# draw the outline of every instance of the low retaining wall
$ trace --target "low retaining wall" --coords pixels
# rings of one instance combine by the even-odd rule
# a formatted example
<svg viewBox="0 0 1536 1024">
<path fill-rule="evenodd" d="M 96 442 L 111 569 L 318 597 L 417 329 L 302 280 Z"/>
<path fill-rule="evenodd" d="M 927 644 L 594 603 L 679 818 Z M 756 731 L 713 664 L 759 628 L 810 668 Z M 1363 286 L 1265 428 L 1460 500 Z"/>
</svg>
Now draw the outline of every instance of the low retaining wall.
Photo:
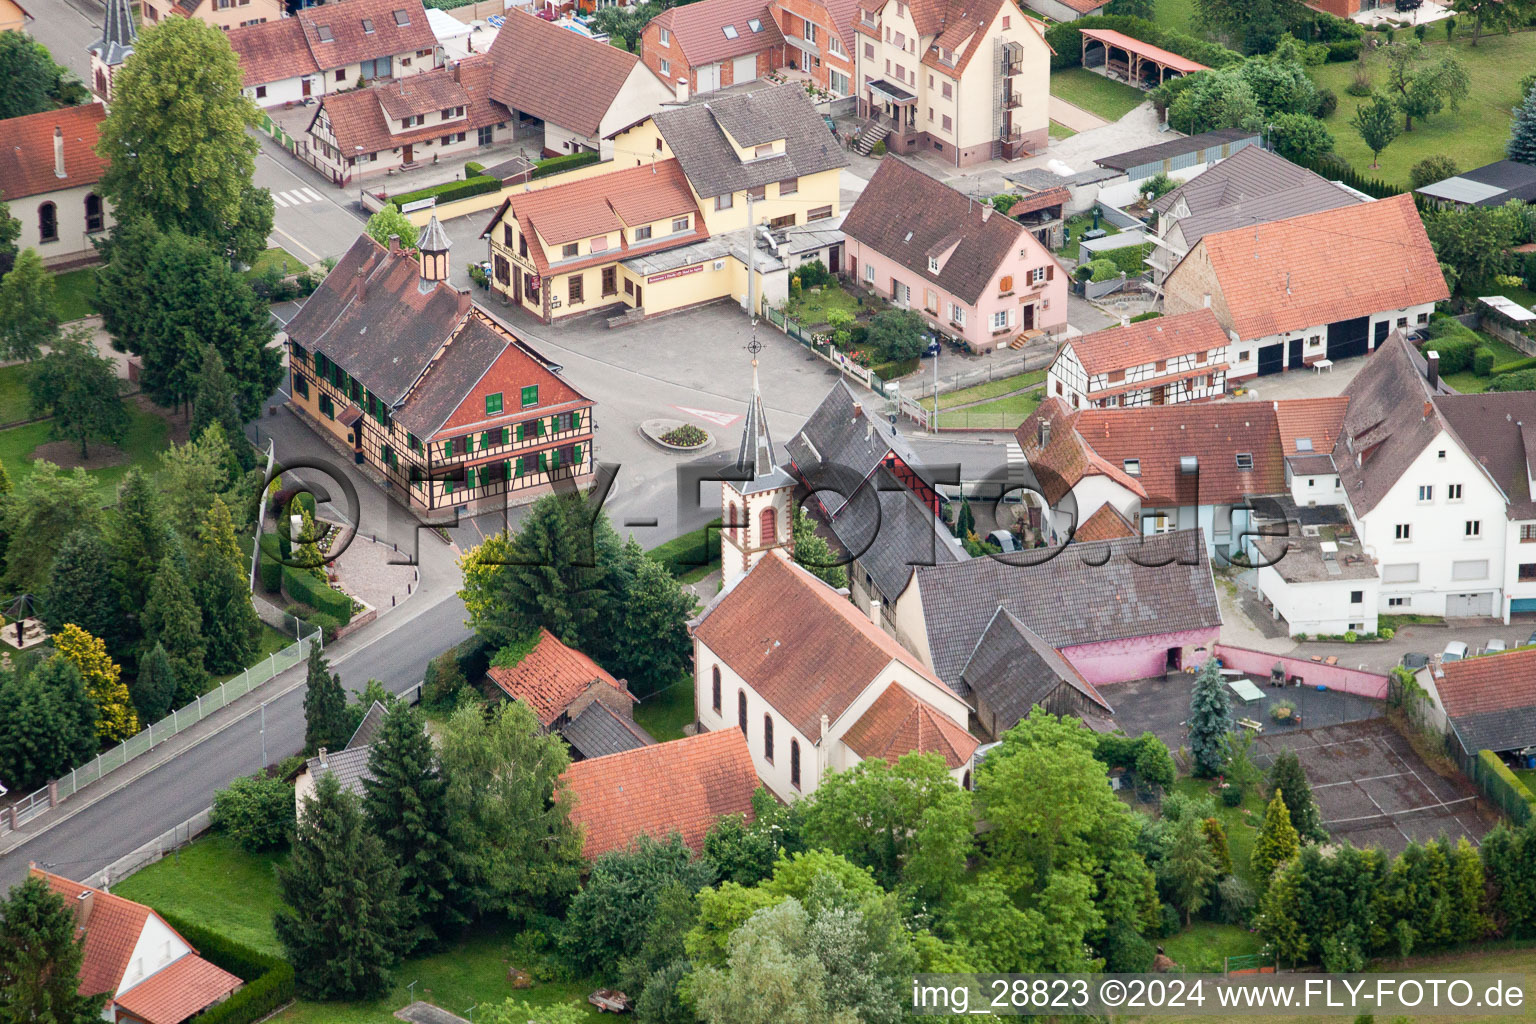
<svg viewBox="0 0 1536 1024">
<path fill-rule="evenodd" d="M 114 862 L 93 876 L 82 880 L 84 884 L 106 889 L 139 870 L 164 858 L 210 829 L 211 807 L 194 815 L 189 819 Z"/>
<path fill-rule="evenodd" d="M 1278 662 L 1284 666 L 1287 677 L 1300 677 L 1307 686 L 1323 685 L 1333 690 L 1376 699 L 1386 699 L 1389 680 L 1387 676 L 1336 665 L 1330 666 L 1304 659 L 1218 644 L 1215 648 L 1216 655 L 1221 658 L 1224 665 L 1258 677 L 1268 677 L 1273 666 Z"/>
</svg>

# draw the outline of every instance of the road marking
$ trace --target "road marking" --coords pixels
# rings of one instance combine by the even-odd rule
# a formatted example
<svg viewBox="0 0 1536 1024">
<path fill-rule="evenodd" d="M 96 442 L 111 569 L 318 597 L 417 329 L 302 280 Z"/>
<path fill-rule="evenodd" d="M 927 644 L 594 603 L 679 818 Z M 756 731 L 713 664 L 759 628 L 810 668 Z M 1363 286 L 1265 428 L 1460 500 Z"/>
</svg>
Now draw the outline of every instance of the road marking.
<svg viewBox="0 0 1536 1024">
<path fill-rule="evenodd" d="M 302 205 L 310 202 L 309 198 L 296 190 L 283 192 L 283 197 L 291 203 L 295 205 Z"/>
<path fill-rule="evenodd" d="M 302 191 L 312 197 L 313 201 L 324 202 L 324 197 L 314 191 L 311 187 L 305 186 Z"/>
<path fill-rule="evenodd" d="M 310 256 L 312 262 L 319 262 L 322 257 L 297 239 L 280 228 L 274 227 L 273 234 L 279 235 L 291 242 Z"/>
<path fill-rule="evenodd" d="M 271 194 L 275 204 L 281 208 L 286 208 L 289 204 L 282 199 L 278 193 L 272 192 Z"/>
<path fill-rule="evenodd" d="M 727 426 L 741 418 L 740 414 L 712 411 L 677 405 L 673 407 L 689 415 L 702 419 L 722 427 Z"/>
</svg>

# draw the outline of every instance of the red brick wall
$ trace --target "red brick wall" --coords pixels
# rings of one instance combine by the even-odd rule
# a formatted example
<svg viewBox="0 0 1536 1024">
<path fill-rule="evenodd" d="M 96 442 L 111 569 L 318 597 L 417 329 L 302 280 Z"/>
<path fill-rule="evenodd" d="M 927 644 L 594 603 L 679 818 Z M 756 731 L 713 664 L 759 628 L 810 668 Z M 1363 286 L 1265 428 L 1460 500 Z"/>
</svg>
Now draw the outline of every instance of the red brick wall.
<svg viewBox="0 0 1536 1024">
<path fill-rule="evenodd" d="M 776 0 L 770 8 L 782 32 L 787 36 L 803 37 L 802 25 L 806 20 L 818 25 L 817 44 L 823 55 L 819 67 L 806 67 L 807 56 L 792 46 L 785 45 L 785 59 L 794 61 L 797 66 L 808 72 L 821 87 L 829 88 L 829 68 L 835 68 L 847 77 L 850 91 L 855 89 L 854 56 L 858 43 L 856 39 L 845 38 L 835 27 L 833 19 L 823 5 L 813 0 Z M 832 35 L 836 36 L 849 56 L 842 58 L 829 54 L 827 40 Z"/>
<path fill-rule="evenodd" d="M 1307 6 L 1339 17 L 1346 18 L 1359 11 L 1360 7 L 1359 0 L 1309 0 Z"/>
<path fill-rule="evenodd" d="M 687 63 L 675 37 L 668 48 L 659 45 L 659 27 L 652 22 L 643 32 L 640 41 L 642 62 L 660 79 L 675 90 L 677 79 L 684 76 L 688 79 L 690 96 L 698 92 L 698 70 Z M 783 66 L 782 47 L 768 47 L 756 55 L 757 78 Z M 734 57 L 721 61 L 720 84 L 721 88 L 734 84 Z M 670 60 L 670 74 L 663 74 L 661 70 L 662 59 Z"/>
</svg>

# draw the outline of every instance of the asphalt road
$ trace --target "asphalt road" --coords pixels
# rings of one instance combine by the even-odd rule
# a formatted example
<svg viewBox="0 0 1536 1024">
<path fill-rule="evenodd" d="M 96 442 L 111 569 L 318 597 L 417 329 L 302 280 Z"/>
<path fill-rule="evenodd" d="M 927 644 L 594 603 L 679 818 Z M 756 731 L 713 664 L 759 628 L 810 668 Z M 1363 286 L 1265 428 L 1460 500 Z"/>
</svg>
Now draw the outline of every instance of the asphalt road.
<svg viewBox="0 0 1536 1024">
<path fill-rule="evenodd" d="M 95 872 L 210 806 L 214 791 L 261 767 L 263 713 L 253 700 L 240 719 L 120 790 L 76 812 L 66 800 L 55 813 L 67 816 L 40 835 L 0 859 L 0 892 L 23 878 L 30 861 L 77 879 Z M 419 682 L 432 655 L 467 637 L 463 605 L 451 595 L 399 626 L 339 656 L 333 665 L 349 690 L 360 690 L 369 679 L 378 679 L 399 692 Z M 267 761 L 275 762 L 303 748 L 303 685 L 304 671 L 300 665 L 267 684 L 266 692 L 277 693 L 292 685 L 291 691 L 267 704 L 264 715 Z"/>
<path fill-rule="evenodd" d="M 55 61 L 73 72 L 83 82 L 89 83 L 90 58 L 86 49 L 100 37 L 105 8 L 99 0 L 29 0 L 24 6 L 33 17 L 26 25 L 27 32 L 49 49 Z"/>
</svg>

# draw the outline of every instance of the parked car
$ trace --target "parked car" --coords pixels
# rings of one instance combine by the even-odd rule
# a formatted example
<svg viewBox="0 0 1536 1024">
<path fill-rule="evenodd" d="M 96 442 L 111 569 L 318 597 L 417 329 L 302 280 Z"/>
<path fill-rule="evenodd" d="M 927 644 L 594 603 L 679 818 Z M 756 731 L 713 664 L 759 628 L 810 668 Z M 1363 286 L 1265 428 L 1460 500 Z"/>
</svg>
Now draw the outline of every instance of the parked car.
<svg viewBox="0 0 1536 1024">
<path fill-rule="evenodd" d="M 1485 647 L 1483 653 L 1486 654 L 1500 653 L 1507 650 L 1507 645 L 1503 640 L 1495 638 L 1489 641 Z"/>
<path fill-rule="evenodd" d="M 1020 548 L 1016 537 L 1010 531 L 1003 529 L 997 529 L 988 534 L 987 539 L 998 546 L 1005 553 L 1018 551 Z"/>
<path fill-rule="evenodd" d="M 1533 631 L 1530 637 L 1525 641 L 1525 645 L 1536 645 L 1536 631 Z"/>
<path fill-rule="evenodd" d="M 928 335 L 928 341 L 921 355 L 922 358 L 927 358 L 936 357 L 940 352 L 942 348 L 941 342 L 934 336 Z"/>
<path fill-rule="evenodd" d="M 1442 654 L 1442 662 L 1450 662 L 1463 660 L 1467 657 L 1468 649 L 1467 645 L 1463 642 L 1459 641 L 1450 641 L 1446 646 Z"/>
<path fill-rule="evenodd" d="M 1415 672 L 1423 668 L 1428 664 L 1429 658 L 1427 654 L 1415 652 L 1404 653 L 1401 661 L 1402 667 Z"/>
</svg>

